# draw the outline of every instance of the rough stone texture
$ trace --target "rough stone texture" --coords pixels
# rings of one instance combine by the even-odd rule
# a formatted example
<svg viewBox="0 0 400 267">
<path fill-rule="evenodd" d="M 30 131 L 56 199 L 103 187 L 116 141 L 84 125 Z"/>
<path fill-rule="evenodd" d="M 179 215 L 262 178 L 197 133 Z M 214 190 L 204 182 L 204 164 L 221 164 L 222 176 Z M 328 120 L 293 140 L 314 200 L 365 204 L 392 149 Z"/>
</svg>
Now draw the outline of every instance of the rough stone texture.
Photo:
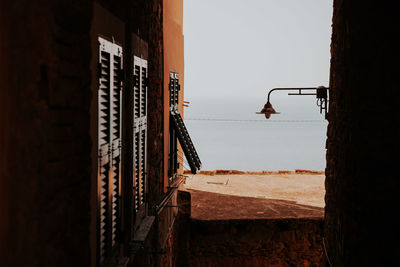
<svg viewBox="0 0 400 267">
<path fill-rule="evenodd" d="M 188 256 L 188 264 L 180 266 L 191 266 L 195 267 L 199 266 L 228 266 L 321 266 L 323 259 L 323 251 L 322 242 L 323 224 L 322 219 L 307 219 L 248 220 L 219 220 L 214 221 L 192 220 L 190 226 L 190 244 L 187 250 Z"/>
<path fill-rule="evenodd" d="M 2 58 L 0 62 L 1 106 L 0 175 L 0 188 L 6 191 L 1 200 L 1 237 L 0 266 L 90 266 L 89 222 L 90 200 L 90 146 L 89 127 L 90 123 L 89 110 L 91 73 L 89 68 L 90 54 L 89 32 L 92 6 L 90 1 L 42 1 L 1 2 L 1 48 Z"/>
<path fill-rule="evenodd" d="M 131 28 L 134 33 L 147 42 L 148 48 L 148 75 L 149 79 L 147 108 L 148 112 L 147 122 L 148 124 L 148 144 L 147 142 L 148 156 L 147 160 L 148 168 L 148 213 L 157 217 L 153 227 L 141 249 L 133 253 L 134 260 L 130 262 L 130 266 L 159 266 L 160 263 L 164 266 L 170 266 L 172 261 L 172 255 L 175 248 L 172 245 L 174 241 L 174 228 L 171 229 L 174 215 L 173 213 L 174 209 L 167 207 L 160 214 L 156 215 L 154 207 L 159 204 L 165 195 L 163 189 L 164 180 L 163 165 L 164 160 L 163 156 L 164 142 L 163 136 L 164 126 L 163 99 L 166 88 L 163 87 L 163 13 L 163 0 L 141 0 L 132 2 L 132 23 Z M 167 206 L 174 205 L 172 199 L 167 204 Z"/>
<path fill-rule="evenodd" d="M 178 216 L 175 224 L 174 235 L 174 241 L 173 262 L 173 266 L 188 266 L 188 255 L 187 251 L 190 246 L 190 233 L 191 201 L 191 194 L 186 191 L 178 191 L 178 197 L 177 202 L 179 206 L 178 212 Z"/>
<path fill-rule="evenodd" d="M 154 205 L 160 200 L 163 195 L 164 177 L 164 160 L 163 156 L 164 144 L 163 134 L 164 128 L 164 122 L 163 103 L 164 91 L 163 82 L 163 42 L 162 13 L 163 0 L 154 0 L 148 2 L 149 16 L 149 28 L 148 30 L 149 38 L 148 42 L 149 46 L 149 79 L 148 98 L 152 100 L 148 102 L 148 129 L 148 140 L 150 140 L 147 145 L 148 150 L 149 186 L 149 199 L 150 207 Z"/>
<path fill-rule="evenodd" d="M 392 266 L 398 263 L 399 239 L 400 235 L 397 221 L 399 179 L 398 175 L 399 127 L 399 108 L 400 104 L 399 89 L 399 48 L 396 39 L 399 34 L 398 15 L 398 4 L 394 1 L 379 2 L 375 1 L 353 1 L 335 0 L 334 5 L 331 53 L 330 102 L 328 118 L 329 119 L 327 148 L 325 230 L 327 241 L 328 256 L 333 266 Z"/>
</svg>

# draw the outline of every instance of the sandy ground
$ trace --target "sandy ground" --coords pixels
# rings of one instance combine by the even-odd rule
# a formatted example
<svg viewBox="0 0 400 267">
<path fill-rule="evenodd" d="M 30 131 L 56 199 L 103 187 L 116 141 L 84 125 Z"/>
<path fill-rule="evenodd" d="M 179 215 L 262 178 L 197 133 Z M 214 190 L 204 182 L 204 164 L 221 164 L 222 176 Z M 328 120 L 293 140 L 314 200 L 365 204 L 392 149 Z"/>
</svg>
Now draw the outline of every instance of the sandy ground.
<svg viewBox="0 0 400 267">
<path fill-rule="evenodd" d="M 271 175 L 189 175 L 184 186 L 184 188 L 192 192 L 192 216 L 201 219 L 228 219 L 251 218 L 264 218 L 319 217 L 323 217 L 324 198 L 325 192 L 324 183 L 325 175 L 307 174 L 273 174 Z"/>
<path fill-rule="evenodd" d="M 325 207 L 324 198 L 325 192 L 324 183 L 325 175 L 320 175 L 290 174 L 288 175 L 217 175 L 213 176 L 203 175 L 191 175 L 186 181 L 185 187 L 188 189 L 231 195 L 260 198 L 278 199 L 294 201 L 299 204 L 314 206 L 319 207 Z"/>
</svg>

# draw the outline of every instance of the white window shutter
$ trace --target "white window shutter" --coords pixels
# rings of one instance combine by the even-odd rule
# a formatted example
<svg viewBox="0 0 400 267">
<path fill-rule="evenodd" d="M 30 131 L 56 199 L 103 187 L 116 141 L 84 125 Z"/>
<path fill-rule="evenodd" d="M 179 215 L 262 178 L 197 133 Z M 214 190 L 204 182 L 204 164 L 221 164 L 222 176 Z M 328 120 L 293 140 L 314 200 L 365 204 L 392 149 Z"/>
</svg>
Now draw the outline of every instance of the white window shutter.
<svg viewBox="0 0 400 267">
<path fill-rule="evenodd" d="M 120 213 L 121 205 L 120 201 L 121 187 L 121 143 L 122 121 L 122 81 L 121 76 L 122 72 L 123 60 L 122 47 L 99 37 L 99 78 L 98 101 L 98 127 L 99 187 L 99 197 L 98 202 L 99 210 L 98 219 L 99 217 L 98 247 L 100 262 L 103 262 L 111 253 L 115 245 L 119 243 L 119 235 L 121 231 L 121 222 Z"/>
<path fill-rule="evenodd" d="M 135 56 L 134 59 L 134 111 L 133 109 L 134 117 L 134 129 L 133 133 L 134 139 L 134 162 L 135 172 L 134 170 L 135 178 L 135 186 L 134 190 L 135 194 L 135 211 L 138 211 L 142 207 L 146 200 L 147 188 L 147 97 L 148 81 L 147 83 L 148 75 L 147 60 L 145 60 Z"/>
</svg>

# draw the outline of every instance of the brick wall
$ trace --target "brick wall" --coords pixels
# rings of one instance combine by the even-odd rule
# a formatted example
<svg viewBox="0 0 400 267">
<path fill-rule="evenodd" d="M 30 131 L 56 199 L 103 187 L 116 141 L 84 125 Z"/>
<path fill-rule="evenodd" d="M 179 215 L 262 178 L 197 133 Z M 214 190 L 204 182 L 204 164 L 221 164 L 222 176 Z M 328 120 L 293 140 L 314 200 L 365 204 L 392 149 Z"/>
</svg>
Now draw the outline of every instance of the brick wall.
<svg viewBox="0 0 400 267">
<path fill-rule="evenodd" d="M 399 33 L 398 20 L 398 9 L 394 1 L 385 2 L 369 1 L 351 1 L 335 0 L 334 4 L 331 67 L 329 121 L 327 147 L 326 190 L 326 201 L 325 218 L 328 255 L 333 266 L 389 266 L 398 261 L 397 256 L 400 246 L 398 242 L 399 230 L 396 219 L 397 211 L 399 181 L 397 171 L 398 165 L 397 156 L 399 145 L 399 86 L 398 47 L 395 39 Z"/>
</svg>

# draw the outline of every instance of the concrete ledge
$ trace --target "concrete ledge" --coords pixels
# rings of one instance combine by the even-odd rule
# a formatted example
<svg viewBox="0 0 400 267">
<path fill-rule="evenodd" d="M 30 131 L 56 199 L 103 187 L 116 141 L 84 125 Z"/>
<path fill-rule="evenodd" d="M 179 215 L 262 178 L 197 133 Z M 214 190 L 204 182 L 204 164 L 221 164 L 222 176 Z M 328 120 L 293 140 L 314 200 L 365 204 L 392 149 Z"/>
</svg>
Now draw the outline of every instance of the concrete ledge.
<svg viewBox="0 0 400 267">
<path fill-rule="evenodd" d="M 286 170 L 270 171 L 250 171 L 230 170 L 226 170 L 218 169 L 216 170 L 202 170 L 197 173 L 200 175 L 266 175 L 287 174 L 314 174 L 318 175 L 325 174 L 325 171 L 307 170 L 300 169 L 296 169 L 293 171 Z M 183 174 L 192 174 L 190 170 L 184 170 Z"/>
<path fill-rule="evenodd" d="M 133 242 L 135 242 L 144 243 L 152 227 L 155 220 L 155 216 L 146 216 L 141 223 L 138 229 L 135 231 L 134 236 Z"/>
<path fill-rule="evenodd" d="M 292 211 L 303 210 L 302 214 L 307 215 L 307 210 L 315 211 L 321 210 L 320 214 L 323 214 L 325 190 L 324 183 L 325 179 L 325 175 L 308 174 L 303 172 L 299 174 L 286 174 L 282 173 L 278 174 L 258 175 L 198 175 L 188 176 L 186 183 L 183 187 L 197 193 L 193 193 L 192 203 L 193 209 L 208 210 L 211 216 L 218 211 L 228 210 L 227 216 L 237 213 L 233 206 L 240 205 L 243 215 L 247 209 L 249 214 L 253 216 L 258 212 L 267 211 L 263 214 L 271 214 L 280 213 L 282 217 L 290 216 Z M 229 196 L 237 202 L 236 205 L 232 203 Z M 245 202 L 254 203 L 250 206 Z M 271 213 L 273 210 L 283 212 L 275 212 Z"/>
</svg>

